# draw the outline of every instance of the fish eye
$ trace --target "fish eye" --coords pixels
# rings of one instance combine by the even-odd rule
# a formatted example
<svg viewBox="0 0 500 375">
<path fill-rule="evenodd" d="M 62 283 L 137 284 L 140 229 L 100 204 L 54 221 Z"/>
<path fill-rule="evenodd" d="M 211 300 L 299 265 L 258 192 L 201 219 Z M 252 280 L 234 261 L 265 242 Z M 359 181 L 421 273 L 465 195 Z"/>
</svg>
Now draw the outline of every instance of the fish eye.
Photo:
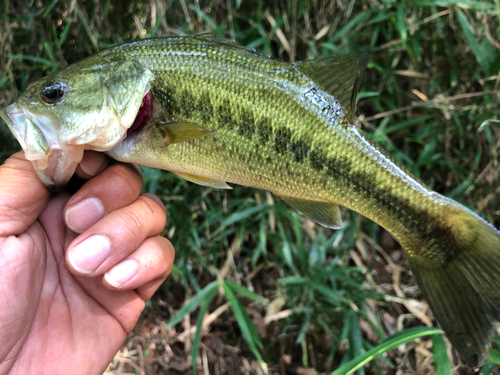
<svg viewBox="0 0 500 375">
<path fill-rule="evenodd" d="M 58 102 L 64 95 L 65 90 L 65 86 L 62 82 L 54 81 L 52 82 L 48 82 L 43 85 L 40 90 L 40 95 L 42 100 L 46 103 L 50 104 L 54 104 Z"/>
</svg>

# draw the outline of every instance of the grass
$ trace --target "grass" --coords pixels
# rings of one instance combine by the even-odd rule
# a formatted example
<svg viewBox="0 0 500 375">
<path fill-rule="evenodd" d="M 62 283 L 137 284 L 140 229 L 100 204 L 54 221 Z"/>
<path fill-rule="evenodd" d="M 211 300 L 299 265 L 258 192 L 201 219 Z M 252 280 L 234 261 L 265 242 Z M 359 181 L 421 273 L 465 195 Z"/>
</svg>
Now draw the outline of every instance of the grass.
<svg viewBox="0 0 500 375">
<path fill-rule="evenodd" d="M 334 232 L 312 224 L 266 192 L 236 186 L 233 191 L 215 191 L 185 182 L 166 172 L 144 169 L 145 190 L 160 195 L 168 207 L 169 217 L 164 233 L 178 250 L 171 277 L 152 300 L 135 332 L 109 368 L 117 373 L 133 363 L 136 371 L 184 373 L 195 367 L 198 372 L 273 373 L 326 373 L 356 368 L 358 374 L 448 374 L 456 370 L 457 357 L 449 357 L 449 344 L 427 328 L 415 328 L 432 322 L 432 316 L 414 284 L 399 245 L 377 225 L 352 212 L 344 212 L 345 228 Z M 210 32 L 283 60 L 298 60 L 364 52 L 373 54 L 362 84 L 358 105 L 359 127 L 434 190 L 464 203 L 500 228 L 499 102 L 500 68 L 500 1 L 389 1 L 366 0 L 344 2 L 312 1 L 170 0 L 119 1 L 17 0 L 5 3 L 0 11 L 0 106 L 11 103 L 31 81 L 107 47 L 145 37 Z M 0 162 L 18 148 L 4 124 L 0 124 Z M 499 374 L 499 340 L 497 336 L 489 361 L 480 374 Z M 433 339 L 420 336 L 431 331 Z M 388 352 L 395 342 L 399 347 Z"/>
</svg>

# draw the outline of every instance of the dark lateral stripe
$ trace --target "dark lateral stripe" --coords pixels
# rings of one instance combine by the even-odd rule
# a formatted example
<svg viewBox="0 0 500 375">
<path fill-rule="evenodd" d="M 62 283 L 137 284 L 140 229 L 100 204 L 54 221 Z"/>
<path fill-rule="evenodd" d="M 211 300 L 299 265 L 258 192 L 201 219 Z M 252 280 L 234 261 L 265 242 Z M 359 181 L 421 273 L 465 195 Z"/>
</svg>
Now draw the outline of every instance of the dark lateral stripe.
<svg viewBox="0 0 500 375">
<path fill-rule="evenodd" d="M 267 118 L 260 118 L 257 123 L 254 115 L 251 111 L 238 107 L 239 118 L 234 118 L 231 114 L 231 103 L 226 101 L 216 108 L 210 105 L 208 98 L 205 103 L 201 102 L 195 102 L 192 96 L 186 92 L 179 95 L 163 90 L 157 90 L 155 95 L 163 99 L 165 112 L 178 118 L 189 118 L 195 112 L 203 123 L 209 123 L 215 120 L 223 127 L 236 131 L 239 135 L 248 139 L 258 138 L 257 148 L 269 142 L 273 141 L 275 152 L 286 159 L 288 155 L 296 162 L 302 164 L 307 160 L 313 169 L 326 175 L 333 180 L 356 192 L 366 199 L 373 201 L 376 206 L 383 207 L 393 215 L 394 219 L 402 223 L 405 227 L 410 228 L 425 238 L 438 238 L 446 235 L 450 231 L 439 223 L 428 225 L 436 220 L 423 210 L 410 204 L 406 198 L 396 196 L 388 189 L 379 188 L 370 177 L 352 171 L 350 158 L 339 156 L 330 158 L 320 150 L 311 151 L 310 146 L 311 140 L 292 140 L 291 130 L 285 127 L 273 128 L 271 120 Z M 258 160 L 263 162 L 258 148 L 255 153 Z M 233 155 L 237 160 L 242 158 L 238 155 Z"/>
<path fill-rule="evenodd" d="M 308 159 L 312 168 L 327 175 L 334 181 L 342 183 L 346 188 L 354 191 L 367 200 L 372 200 L 375 206 L 382 207 L 392 215 L 394 215 L 394 220 L 399 222 L 412 231 L 415 235 L 427 240 L 440 239 L 439 246 L 448 248 L 447 255 L 452 256 L 458 247 L 453 236 L 448 228 L 425 211 L 409 203 L 408 199 L 394 195 L 390 189 L 383 189 L 376 185 L 370 177 L 351 170 L 351 161 L 347 158 L 339 156 L 330 159 L 326 154 L 317 150 L 311 152 L 308 146 L 292 141 L 288 129 L 283 130 L 277 129 L 275 135 L 276 151 L 286 157 L 287 152 L 293 153 L 298 163 Z M 433 251 L 430 247 L 427 251 L 432 255 Z M 442 253 L 439 249 L 435 254 Z"/>
</svg>

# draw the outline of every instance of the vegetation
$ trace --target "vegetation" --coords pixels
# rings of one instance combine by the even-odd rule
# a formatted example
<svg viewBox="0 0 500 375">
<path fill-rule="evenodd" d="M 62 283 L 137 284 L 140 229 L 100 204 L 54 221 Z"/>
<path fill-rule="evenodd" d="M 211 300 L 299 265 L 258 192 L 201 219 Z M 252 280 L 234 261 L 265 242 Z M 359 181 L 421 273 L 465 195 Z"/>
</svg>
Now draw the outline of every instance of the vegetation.
<svg viewBox="0 0 500 375">
<path fill-rule="evenodd" d="M 379 226 L 352 212 L 344 212 L 345 227 L 338 231 L 327 230 L 298 215 L 269 193 L 236 186 L 232 191 L 217 191 L 194 185 L 166 172 L 144 168 L 145 190 L 159 195 L 168 206 L 169 218 L 164 233 L 177 248 L 176 264 L 169 279 L 150 303 L 136 329 L 108 369 L 113 372 L 190 373 L 192 366 L 200 373 L 292 373 L 296 374 L 343 373 L 356 369 L 358 374 L 437 374 L 466 373 L 439 330 L 430 328 L 432 315 L 415 285 L 399 245 Z M 373 139 L 436 191 L 460 201 L 500 228 L 500 104 L 500 1 L 443 0 L 391 1 L 370 0 L 348 1 L 296 0 L 288 1 L 196 0 L 13 0 L 0 4 L 0 106 L 10 104 L 31 81 L 112 45 L 148 37 L 184 35 L 209 32 L 286 61 L 365 52 L 373 54 L 358 97 L 359 126 Z M 4 124 L 0 122 L 0 162 L 19 148 Z M 497 334 L 490 359 L 480 374 L 500 374 L 494 364 L 500 364 L 500 340 Z"/>
</svg>

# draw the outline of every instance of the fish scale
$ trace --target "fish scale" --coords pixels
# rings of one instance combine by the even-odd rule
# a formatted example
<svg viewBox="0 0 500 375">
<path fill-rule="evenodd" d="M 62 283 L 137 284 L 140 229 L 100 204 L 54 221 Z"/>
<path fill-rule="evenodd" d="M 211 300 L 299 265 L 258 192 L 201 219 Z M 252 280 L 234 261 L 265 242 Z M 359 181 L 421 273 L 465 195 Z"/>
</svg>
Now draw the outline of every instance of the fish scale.
<svg viewBox="0 0 500 375">
<path fill-rule="evenodd" d="M 500 234 L 495 228 L 461 204 L 435 193 L 411 175 L 384 151 L 366 139 L 354 125 L 354 105 L 361 74 L 367 61 L 366 56 L 351 56 L 292 63 L 277 61 L 225 41 L 204 36 L 145 40 L 119 46 L 90 57 L 31 84 L 17 102 L 0 111 L 2 116 L 31 159 L 38 174 L 49 187 L 64 185 L 72 174 L 86 149 L 104 151 L 117 160 L 169 170 L 190 181 L 213 187 L 228 188 L 227 182 L 268 190 L 279 196 L 297 210 L 324 226 L 338 228 L 342 226 L 339 205 L 357 211 L 387 229 L 400 243 L 408 259 L 416 281 L 439 323 L 464 361 L 474 366 L 484 365 L 495 321 L 500 317 Z M 140 108 L 145 97 L 153 103 Z M 50 97 L 44 103 L 46 92 Z"/>
</svg>

